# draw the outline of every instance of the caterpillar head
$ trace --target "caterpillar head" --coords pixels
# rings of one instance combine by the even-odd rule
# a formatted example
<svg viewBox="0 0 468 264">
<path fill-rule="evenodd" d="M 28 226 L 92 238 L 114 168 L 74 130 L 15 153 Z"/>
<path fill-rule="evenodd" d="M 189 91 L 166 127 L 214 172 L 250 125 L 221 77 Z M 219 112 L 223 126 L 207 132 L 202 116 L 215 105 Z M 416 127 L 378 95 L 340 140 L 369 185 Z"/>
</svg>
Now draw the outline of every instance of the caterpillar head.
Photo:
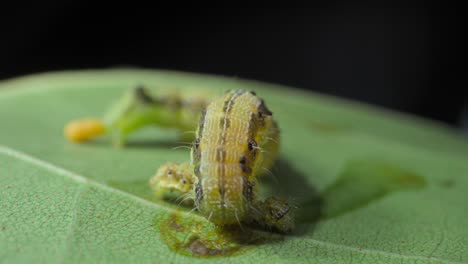
<svg viewBox="0 0 468 264">
<path fill-rule="evenodd" d="M 170 162 L 160 167 L 154 176 L 150 179 L 149 183 L 156 196 L 163 199 L 168 200 L 173 200 L 182 199 L 181 202 L 187 205 L 193 204 L 193 200 L 190 194 L 193 183 L 192 171 L 190 165 L 186 163 L 182 164 L 178 164 Z"/>
</svg>

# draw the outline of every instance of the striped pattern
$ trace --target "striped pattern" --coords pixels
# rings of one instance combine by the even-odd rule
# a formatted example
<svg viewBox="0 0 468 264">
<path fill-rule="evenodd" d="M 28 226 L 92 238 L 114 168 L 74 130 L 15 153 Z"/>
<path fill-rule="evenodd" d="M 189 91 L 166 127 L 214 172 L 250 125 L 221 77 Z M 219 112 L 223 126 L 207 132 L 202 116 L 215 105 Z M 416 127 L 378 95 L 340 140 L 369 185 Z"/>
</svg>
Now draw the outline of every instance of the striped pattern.
<svg viewBox="0 0 468 264">
<path fill-rule="evenodd" d="M 272 124 L 271 113 L 265 106 L 262 100 L 253 93 L 240 90 L 235 90 L 227 93 L 207 106 L 201 117 L 197 133 L 197 140 L 192 149 L 192 163 L 194 167 L 194 173 L 199 183 L 195 186 L 196 204 L 200 212 L 216 223 L 226 224 L 241 221 L 245 216 L 250 208 L 250 204 L 255 196 L 255 184 L 256 168 L 260 166 L 258 159 L 259 154 L 257 142 L 266 142 L 265 137 Z"/>
</svg>

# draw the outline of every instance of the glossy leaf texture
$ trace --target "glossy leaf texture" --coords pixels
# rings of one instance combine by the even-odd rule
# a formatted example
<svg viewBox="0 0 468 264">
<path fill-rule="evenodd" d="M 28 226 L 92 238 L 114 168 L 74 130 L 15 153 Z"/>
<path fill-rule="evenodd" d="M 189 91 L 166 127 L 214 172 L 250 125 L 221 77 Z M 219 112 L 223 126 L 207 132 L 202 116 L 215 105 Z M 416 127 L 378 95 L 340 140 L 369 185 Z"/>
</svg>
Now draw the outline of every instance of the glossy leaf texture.
<svg viewBox="0 0 468 264">
<path fill-rule="evenodd" d="M 5 263 L 196 263 L 200 262 L 273 263 L 344 263 L 459 263 L 468 262 L 468 196 L 468 141 L 453 130 L 438 123 L 345 100 L 307 92 L 283 86 L 231 78 L 165 71 L 115 69 L 48 73 L 0 82 L 0 262 Z M 132 135 L 127 146 L 121 149 L 113 148 L 106 138 L 79 145 L 67 142 L 63 135 L 63 126 L 70 120 L 86 116 L 99 116 L 128 89 L 143 83 L 155 92 L 178 89 L 182 94 L 211 92 L 218 95 L 227 90 L 240 88 L 254 91 L 263 98 L 278 121 L 281 131 L 281 157 L 272 172 L 261 180 L 261 193 L 288 196 L 297 208 L 297 229 L 292 235 L 281 235 L 246 227 L 242 231 L 220 230 L 188 208 L 155 199 L 152 195 L 147 182 L 161 164 L 169 161 L 182 162 L 189 160 L 189 150 L 175 147 L 183 145 L 172 129 L 149 128 Z"/>
</svg>

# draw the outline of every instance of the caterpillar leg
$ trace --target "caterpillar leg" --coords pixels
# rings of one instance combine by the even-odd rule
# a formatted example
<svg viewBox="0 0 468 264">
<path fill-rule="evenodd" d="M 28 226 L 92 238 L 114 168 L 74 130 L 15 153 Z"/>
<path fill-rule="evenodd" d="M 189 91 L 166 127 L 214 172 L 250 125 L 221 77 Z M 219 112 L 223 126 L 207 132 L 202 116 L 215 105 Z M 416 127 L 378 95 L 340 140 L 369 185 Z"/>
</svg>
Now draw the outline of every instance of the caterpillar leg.
<svg viewBox="0 0 468 264">
<path fill-rule="evenodd" d="M 193 180 L 193 167 L 188 163 L 177 164 L 175 163 L 169 162 L 160 167 L 155 174 L 149 181 L 150 186 L 158 198 L 168 200 L 175 201 L 188 206 L 193 205 L 194 199 L 192 193 L 194 181 Z"/>
<path fill-rule="evenodd" d="M 289 203 L 288 199 L 275 197 L 271 197 L 263 201 L 259 201 L 254 204 L 252 210 L 250 222 L 263 228 L 277 231 L 283 233 L 289 233 L 293 231 L 295 227 L 294 214 L 294 209 Z"/>
</svg>

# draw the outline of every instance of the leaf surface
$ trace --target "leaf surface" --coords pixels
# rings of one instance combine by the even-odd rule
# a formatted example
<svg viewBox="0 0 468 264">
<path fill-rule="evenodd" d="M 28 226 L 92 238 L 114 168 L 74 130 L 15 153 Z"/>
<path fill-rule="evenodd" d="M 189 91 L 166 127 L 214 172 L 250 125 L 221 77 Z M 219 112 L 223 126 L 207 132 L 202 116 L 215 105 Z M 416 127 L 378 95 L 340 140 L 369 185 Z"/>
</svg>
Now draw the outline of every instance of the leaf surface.
<svg viewBox="0 0 468 264">
<path fill-rule="evenodd" d="M 468 187 L 468 141 L 451 129 L 433 122 L 348 101 L 265 83 L 220 77 L 163 71 L 133 70 L 103 70 L 49 73 L 0 82 L 0 262 L 9 263 L 39 262 L 58 263 L 111 262 L 115 263 L 220 262 L 258 263 L 305 262 L 333 263 L 354 261 L 360 263 L 460 263 L 468 263 L 468 216 L 466 191 Z M 146 182 L 160 165 L 168 161 L 183 162 L 189 159 L 188 150 L 172 148 L 180 145 L 173 130 L 153 128 L 144 129 L 132 136 L 126 149 L 113 149 L 105 138 L 82 145 L 68 143 L 63 136 L 63 125 L 72 119 L 102 114 L 127 88 L 142 83 L 156 90 L 180 89 L 182 93 L 210 91 L 219 94 L 228 89 L 239 88 L 256 91 L 264 99 L 278 121 L 282 134 L 281 159 L 272 171 L 275 177 L 264 176 L 261 192 L 265 195 L 273 194 L 290 196 L 297 206 L 298 228 L 294 234 L 285 236 L 254 230 L 246 240 L 219 231 L 201 217 L 187 209 L 153 198 Z"/>
</svg>

